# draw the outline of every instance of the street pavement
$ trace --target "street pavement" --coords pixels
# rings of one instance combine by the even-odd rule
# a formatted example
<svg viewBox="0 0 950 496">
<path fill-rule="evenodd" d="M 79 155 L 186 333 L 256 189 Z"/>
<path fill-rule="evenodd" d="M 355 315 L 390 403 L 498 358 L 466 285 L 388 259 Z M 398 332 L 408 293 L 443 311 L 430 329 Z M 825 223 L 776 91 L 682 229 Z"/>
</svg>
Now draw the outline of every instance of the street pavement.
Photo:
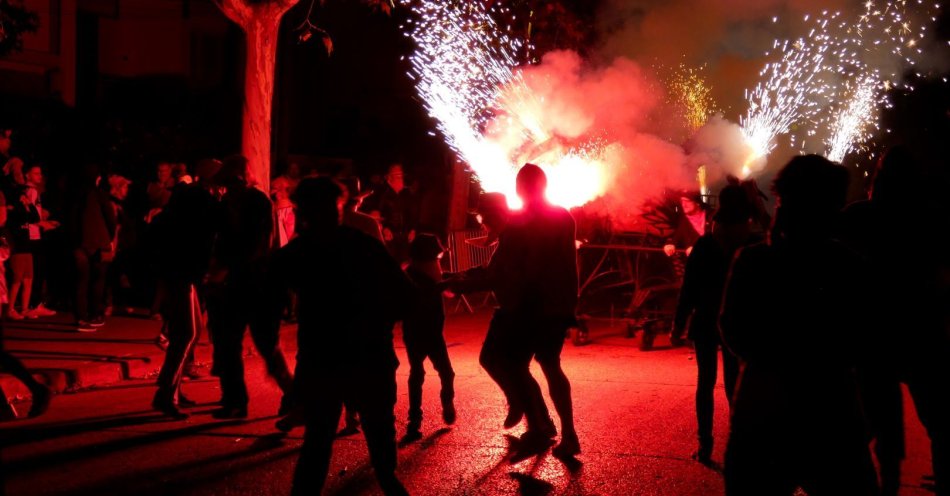
<svg viewBox="0 0 950 496">
<path fill-rule="evenodd" d="M 66 393 L 55 395 L 50 412 L 37 419 L 0 422 L 3 467 L 8 495 L 288 495 L 294 466 L 303 439 L 301 428 L 283 436 L 274 429 L 280 391 L 266 376 L 260 359 L 249 351 L 247 373 L 251 395 L 250 416 L 246 421 L 217 421 L 209 416 L 220 393 L 215 377 L 207 377 L 185 383 L 184 392 L 199 403 L 186 421 L 169 421 L 150 410 L 155 374 L 161 363 L 161 353 L 153 343 L 159 324 L 145 319 L 116 318 L 97 333 L 78 334 L 61 324 L 34 322 L 7 331 L 7 346 Z M 450 315 L 445 333 L 456 374 L 458 421 L 453 427 L 441 424 L 437 376 L 430 367 L 424 390 L 424 439 L 400 450 L 398 474 L 413 495 L 715 495 L 723 493 L 721 474 L 689 459 L 695 447 L 693 401 L 696 368 L 689 348 L 669 349 L 665 337 L 657 338 L 658 349 L 645 353 L 638 349 L 638 339 L 627 339 L 620 323 L 600 322 L 592 326 L 590 345 L 564 346 L 563 365 L 573 384 L 576 420 L 583 451 L 576 462 L 566 464 L 547 454 L 514 464 L 509 462 L 509 437 L 521 434 L 523 425 L 506 432 L 501 425 L 507 409 L 499 390 L 478 365 L 477 356 L 488 320 L 488 313 Z M 361 434 L 337 440 L 325 495 L 379 494 Z M 908 401 L 908 453 L 901 495 L 933 494 L 922 488 L 929 470 L 929 445 Z M 400 337 L 395 340 L 402 365 L 398 371 L 397 430 L 401 437 L 406 424 L 408 367 Z M 729 417 L 721 385 L 716 394 L 714 459 L 721 462 Z M 295 351 L 295 328 L 287 325 L 282 333 L 284 351 L 291 360 Z M 210 345 L 199 346 L 198 359 L 207 374 Z M 22 413 L 29 409 L 21 391 L 13 406 Z M 531 370 L 547 390 L 536 364 Z M 5 390 L 16 388 L 8 380 L 0 379 Z"/>
</svg>

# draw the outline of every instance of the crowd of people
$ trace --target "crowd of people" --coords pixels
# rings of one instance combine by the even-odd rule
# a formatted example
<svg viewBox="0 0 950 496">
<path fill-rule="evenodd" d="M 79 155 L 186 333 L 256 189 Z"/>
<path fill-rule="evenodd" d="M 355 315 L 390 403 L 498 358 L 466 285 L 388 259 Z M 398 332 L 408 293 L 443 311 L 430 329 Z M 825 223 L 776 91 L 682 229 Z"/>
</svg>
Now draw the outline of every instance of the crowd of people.
<svg viewBox="0 0 950 496">
<path fill-rule="evenodd" d="M 317 494 L 324 485 L 341 414 L 350 433 L 363 429 L 375 474 L 385 495 L 408 494 L 396 475 L 397 445 L 422 439 L 424 360 L 429 359 L 439 376 L 442 422 L 456 422 L 454 372 L 444 336 L 443 292 L 492 291 L 498 300 L 478 360 L 508 401 L 505 429 L 525 422 L 526 429 L 513 448 L 515 461 L 551 450 L 558 458 L 571 459 L 581 452 L 570 382 L 560 363 L 567 330 L 577 324 L 578 278 L 575 224 L 571 213 L 546 201 L 547 178 L 540 167 L 528 163 L 517 173 L 516 190 L 525 207 L 511 212 L 502 194 L 483 193 L 477 210 L 494 252 L 488 265 L 459 273 L 443 273 L 440 237 L 417 230 L 414 200 L 397 163 L 388 169 L 383 187 L 370 196 L 356 178 L 306 177 L 292 171 L 274 180 L 271 196 L 249 184 L 247 160 L 238 156 L 223 160 L 202 160 L 193 168 L 163 163 L 148 189 L 148 242 L 154 251 L 157 280 L 153 305 L 162 319 L 166 354 L 151 407 L 173 419 L 186 419 L 193 402 L 182 393 L 182 382 L 201 332 L 207 327 L 213 341 L 213 375 L 220 379 L 221 397 L 215 419 L 241 419 L 249 415 L 242 346 L 247 331 L 282 394 L 277 429 L 305 428 L 304 443 L 294 476 L 293 494 Z M 752 227 L 764 219 L 760 201 L 747 185 L 731 184 L 722 189 L 708 230 L 706 214 L 691 206 L 683 228 L 693 228 L 674 327 L 674 339 L 686 332 L 696 351 L 697 462 L 713 464 L 713 394 L 720 355 L 731 416 L 723 471 L 728 495 L 793 494 L 798 487 L 813 495 L 897 495 L 903 451 L 902 383 L 906 384 L 930 439 L 937 494 L 947 494 L 947 383 L 946 256 L 938 251 L 922 252 L 892 234 L 910 228 L 939 247 L 941 221 L 915 197 L 923 172 L 906 150 L 897 148 L 882 159 L 869 200 L 845 207 L 848 175 L 844 168 L 816 155 L 794 157 L 772 184 L 777 204 L 769 231 L 760 237 Z M 76 273 L 74 307 L 78 330 L 92 330 L 103 324 L 110 302 L 121 298 L 123 271 L 109 272 L 121 259 L 129 180 L 87 166 L 73 189 L 69 219 L 56 220 L 42 207 L 42 169 L 9 156 L 9 134 L 0 136 L 6 240 L 0 251 L 9 261 L 9 278 L 0 277 L 7 319 L 35 318 L 53 312 L 44 305 L 38 258 L 45 235 L 67 229 Z M 408 424 L 401 438 L 396 434 L 396 355 L 393 341 L 396 322 L 400 322 L 410 366 Z M 32 417 L 49 405 L 49 391 L 5 351 L 0 366 L 21 378 L 33 392 Z M 298 322 L 296 366 L 292 370 L 280 346 L 280 323 L 289 318 Z M 561 426 L 555 425 L 529 364 L 539 363 Z"/>
</svg>

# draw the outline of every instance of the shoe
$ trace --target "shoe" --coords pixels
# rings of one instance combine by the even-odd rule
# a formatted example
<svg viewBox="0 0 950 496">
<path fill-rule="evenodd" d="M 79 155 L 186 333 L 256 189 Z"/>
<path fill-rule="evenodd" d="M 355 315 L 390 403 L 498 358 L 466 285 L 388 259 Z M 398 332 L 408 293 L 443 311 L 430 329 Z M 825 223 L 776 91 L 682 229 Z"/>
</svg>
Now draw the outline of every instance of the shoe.
<svg viewBox="0 0 950 496">
<path fill-rule="evenodd" d="M 15 310 L 14 308 L 10 307 L 7 312 L 7 318 L 10 320 L 14 320 L 18 321 L 24 319 L 24 316 Z"/>
<path fill-rule="evenodd" d="M 503 424 L 505 429 L 510 429 L 514 427 L 519 424 L 524 416 L 524 411 L 520 409 L 509 406 L 508 414 L 505 419 Z"/>
<path fill-rule="evenodd" d="M 685 339 L 679 336 L 674 336 L 670 335 L 670 341 L 671 345 L 673 348 L 677 348 L 685 346 L 686 342 Z"/>
<path fill-rule="evenodd" d="M 703 446 L 701 445 L 691 456 L 692 459 L 704 465 L 708 466 L 712 465 L 711 454 L 712 450 L 711 446 Z"/>
<path fill-rule="evenodd" d="M 102 316 L 98 316 L 94 318 L 89 322 L 91 326 L 96 327 L 101 327 L 105 325 L 105 321 L 103 317 Z"/>
<path fill-rule="evenodd" d="M 31 407 L 28 413 L 28 418 L 34 418 L 40 416 L 48 410 L 50 404 L 52 393 L 51 389 L 44 385 L 40 384 L 35 390 L 31 391 L 32 397 L 32 402 Z"/>
<path fill-rule="evenodd" d="M 555 443 L 545 432 L 537 431 L 526 431 L 519 439 L 516 450 L 510 459 L 511 463 L 516 463 L 541 454 L 548 450 Z"/>
<path fill-rule="evenodd" d="M 417 429 L 407 429 L 406 434 L 401 438 L 399 442 L 400 445 L 407 445 L 419 440 L 422 439 L 422 433 Z"/>
<path fill-rule="evenodd" d="M 179 391 L 178 398 L 178 402 L 179 406 L 189 408 L 197 406 L 198 404 L 197 402 L 187 397 Z"/>
<path fill-rule="evenodd" d="M 572 458 L 581 452 L 578 437 L 575 435 L 564 436 L 561 441 L 552 451 L 554 456 L 560 459 L 565 459 Z"/>
<path fill-rule="evenodd" d="M 190 417 L 188 414 L 181 411 L 173 401 L 169 399 L 161 399 L 157 397 L 152 401 L 152 408 L 175 420 L 184 420 Z"/>
<path fill-rule="evenodd" d="M 337 433 L 337 437 L 344 437 L 354 435 L 360 433 L 360 431 L 358 427 L 351 425 L 346 426 Z"/>
<path fill-rule="evenodd" d="M 56 316 L 57 312 L 46 307 L 41 303 L 31 311 L 39 317 L 49 317 Z"/>
<path fill-rule="evenodd" d="M 241 419 L 249 417 L 248 416 L 247 406 L 222 406 L 222 407 L 211 412 L 211 416 L 216 419 Z"/>
<path fill-rule="evenodd" d="M 457 418 L 457 413 L 453 403 L 449 402 L 443 405 L 442 413 L 443 421 L 448 425 L 452 425 L 456 422 Z"/>
<path fill-rule="evenodd" d="M 291 431 L 297 427 L 305 426 L 305 420 L 301 409 L 294 409 L 275 423 L 275 428 L 280 431 L 286 433 Z"/>
<path fill-rule="evenodd" d="M 92 325 L 92 323 L 88 321 L 81 320 L 76 322 L 77 331 L 80 332 L 87 333 L 92 332 L 96 332 L 97 328 L 96 326 Z"/>
<path fill-rule="evenodd" d="M 35 319 L 39 318 L 39 315 L 35 313 L 34 309 L 29 309 L 27 310 L 21 314 L 23 318 L 28 319 Z"/>
</svg>

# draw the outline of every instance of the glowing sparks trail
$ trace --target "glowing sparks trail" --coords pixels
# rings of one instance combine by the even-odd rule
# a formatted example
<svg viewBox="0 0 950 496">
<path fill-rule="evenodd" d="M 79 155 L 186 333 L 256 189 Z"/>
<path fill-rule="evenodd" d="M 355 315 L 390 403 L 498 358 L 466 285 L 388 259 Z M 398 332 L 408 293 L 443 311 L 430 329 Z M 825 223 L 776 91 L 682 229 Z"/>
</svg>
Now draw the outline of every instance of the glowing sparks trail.
<svg viewBox="0 0 950 496">
<path fill-rule="evenodd" d="M 717 111 L 715 104 L 711 95 L 711 87 L 707 84 L 703 73 L 705 65 L 696 69 L 680 64 L 667 82 L 671 103 L 681 110 L 688 126 L 690 131 L 694 132 L 703 126 L 711 115 Z"/>
<path fill-rule="evenodd" d="M 828 159 L 840 163 L 848 153 L 853 149 L 856 142 L 867 137 L 870 128 L 876 122 L 877 112 L 879 78 L 875 75 L 866 75 L 858 80 L 852 91 L 846 106 L 839 111 L 831 125 L 832 134 L 827 143 L 829 150 L 827 155 Z"/>
<path fill-rule="evenodd" d="M 416 43 L 417 49 L 410 59 L 412 69 L 411 74 L 426 108 L 449 145 L 474 171 L 484 190 L 504 193 L 513 207 L 519 206 L 514 190 L 514 179 L 522 162 L 531 161 L 545 169 L 549 178 L 549 200 L 565 207 L 580 206 L 604 193 L 607 186 L 605 164 L 597 156 L 604 151 L 591 142 L 579 147 L 566 145 L 546 132 L 537 110 L 545 104 L 532 95 L 517 67 L 517 56 L 523 45 L 519 39 L 508 35 L 494 20 L 511 14 L 502 8 L 492 11 L 485 10 L 484 2 L 469 2 L 462 0 L 403 0 L 418 15 L 408 34 Z M 507 127 L 507 132 L 520 134 L 516 139 L 493 139 L 487 135 L 489 128 Z"/>
</svg>

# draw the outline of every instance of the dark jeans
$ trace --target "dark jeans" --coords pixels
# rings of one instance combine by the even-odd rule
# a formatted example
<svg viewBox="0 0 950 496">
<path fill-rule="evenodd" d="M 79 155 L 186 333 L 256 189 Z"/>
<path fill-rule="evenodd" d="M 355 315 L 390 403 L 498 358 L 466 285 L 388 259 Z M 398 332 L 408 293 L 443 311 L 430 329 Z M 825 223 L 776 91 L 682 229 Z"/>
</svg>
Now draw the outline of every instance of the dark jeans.
<svg viewBox="0 0 950 496">
<path fill-rule="evenodd" d="M 76 270 L 76 291 L 75 312 L 77 320 L 86 321 L 103 315 L 105 304 L 104 297 L 106 277 L 105 277 L 107 265 L 102 261 L 101 250 L 90 253 L 80 247 L 73 251 Z"/>
<path fill-rule="evenodd" d="M 404 339 L 410 366 L 409 381 L 409 420 L 417 429 L 422 419 L 422 388 L 424 383 L 425 373 L 424 361 L 428 357 L 437 372 L 441 382 L 440 400 L 443 406 L 450 404 L 454 398 L 454 379 L 455 375 L 450 361 L 444 337 L 441 332 L 436 335 Z"/>
<path fill-rule="evenodd" d="M 525 412 L 529 430 L 536 430 L 551 425 L 551 420 L 542 396 L 540 387 L 530 373 L 529 368 L 534 351 L 532 337 L 526 325 L 527 319 L 517 317 L 497 309 L 490 323 L 479 357 L 480 364 L 501 389 L 511 410 Z"/>
<path fill-rule="evenodd" d="M 226 407 L 245 407 L 249 400 L 244 376 L 243 347 L 245 329 L 249 328 L 254 344 L 266 364 L 268 373 L 286 395 L 292 391 L 292 377 L 285 358 L 279 346 L 279 322 L 275 322 L 266 315 L 266 295 L 262 294 L 263 282 L 257 278 L 234 278 L 225 283 L 208 290 L 208 305 L 209 329 L 213 343 L 213 368 L 220 380 L 222 395 L 222 404 Z"/>
<path fill-rule="evenodd" d="M 698 372 L 695 399 L 699 442 L 701 449 L 711 449 L 713 444 L 714 389 L 717 382 L 718 368 L 718 357 L 720 349 L 719 339 L 702 339 L 694 342 L 697 368 Z M 738 358 L 727 349 L 722 348 L 723 374 L 724 387 L 727 399 L 730 405 L 734 394 L 739 372 Z"/>
<path fill-rule="evenodd" d="M 166 401 L 177 402 L 177 397 L 186 360 L 192 354 L 199 335 L 201 324 L 201 314 L 195 286 L 183 281 L 166 281 L 165 286 L 167 290 L 163 313 L 169 342 L 164 363 L 159 374 L 158 381 L 159 388 L 156 397 Z"/>
<path fill-rule="evenodd" d="M 394 408 L 396 401 L 395 369 L 374 371 L 361 370 L 332 373 L 322 372 L 315 374 L 304 372 L 297 379 L 306 418 L 306 428 L 303 445 L 294 476 L 292 495 L 311 495 L 320 494 L 327 477 L 337 427 L 344 402 L 353 407 L 360 416 L 372 466 L 385 495 L 404 495 L 408 494 L 395 475 L 397 456 Z"/>
</svg>

